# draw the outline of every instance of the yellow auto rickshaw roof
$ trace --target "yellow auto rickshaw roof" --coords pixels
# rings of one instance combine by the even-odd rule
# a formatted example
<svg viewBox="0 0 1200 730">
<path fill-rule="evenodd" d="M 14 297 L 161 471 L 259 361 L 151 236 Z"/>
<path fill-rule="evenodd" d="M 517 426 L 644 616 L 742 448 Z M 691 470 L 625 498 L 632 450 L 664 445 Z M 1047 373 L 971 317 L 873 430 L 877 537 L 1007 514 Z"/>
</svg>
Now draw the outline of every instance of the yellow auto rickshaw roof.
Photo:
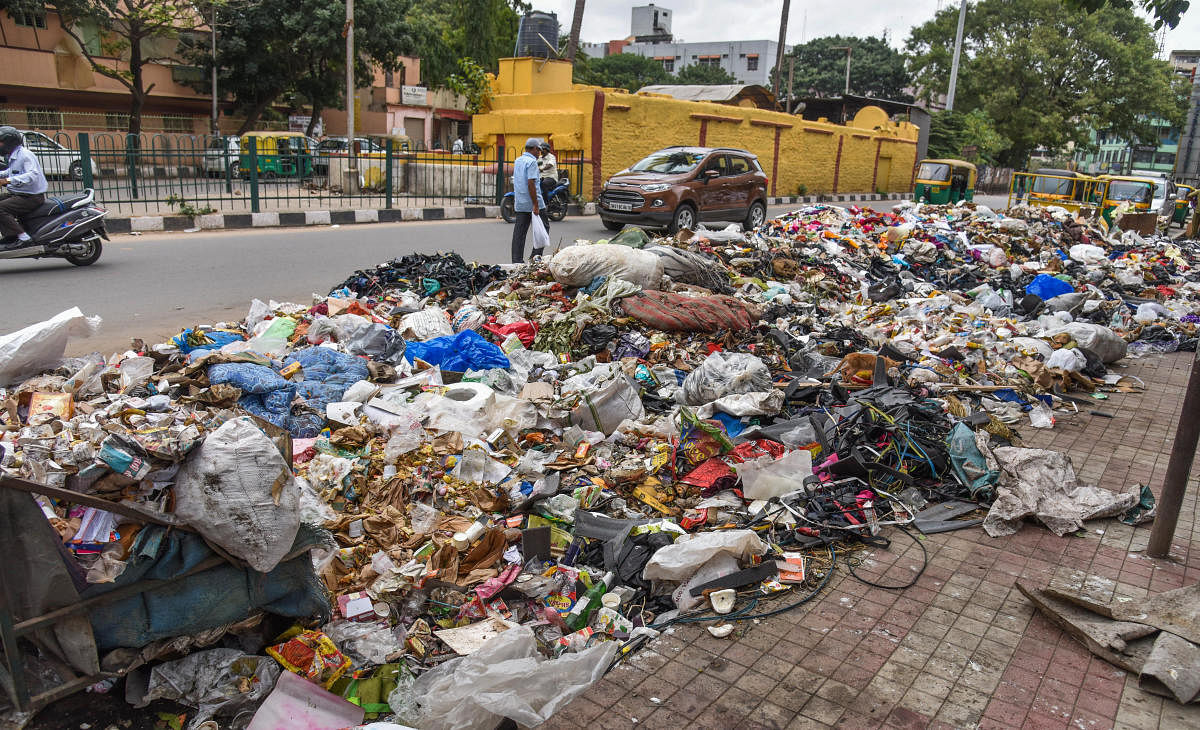
<svg viewBox="0 0 1200 730">
<path fill-rule="evenodd" d="M 1103 174 L 1096 177 L 1098 179 L 1112 181 L 1123 181 L 1144 182 L 1152 185 L 1157 184 L 1158 179 L 1135 176 L 1114 175 L 1108 174 Z"/>
<path fill-rule="evenodd" d="M 965 161 L 953 159 L 922 159 L 919 164 L 932 163 L 949 165 L 953 167 L 966 167 L 973 171 L 977 170 L 974 164 Z"/>
</svg>

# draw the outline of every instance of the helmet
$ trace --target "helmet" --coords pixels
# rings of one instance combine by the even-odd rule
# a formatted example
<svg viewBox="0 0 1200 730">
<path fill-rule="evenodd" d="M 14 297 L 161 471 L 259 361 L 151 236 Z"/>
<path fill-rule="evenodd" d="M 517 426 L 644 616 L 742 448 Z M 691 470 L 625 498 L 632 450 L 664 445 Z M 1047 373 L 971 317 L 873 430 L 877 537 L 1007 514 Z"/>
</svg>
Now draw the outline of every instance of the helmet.
<svg viewBox="0 0 1200 730">
<path fill-rule="evenodd" d="M 19 146 L 23 144 L 24 140 L 23 136 L 18 130 L 11 126 L 5 125 L 0 127 L 0 155 L 9 156 Z"/>
</svg>

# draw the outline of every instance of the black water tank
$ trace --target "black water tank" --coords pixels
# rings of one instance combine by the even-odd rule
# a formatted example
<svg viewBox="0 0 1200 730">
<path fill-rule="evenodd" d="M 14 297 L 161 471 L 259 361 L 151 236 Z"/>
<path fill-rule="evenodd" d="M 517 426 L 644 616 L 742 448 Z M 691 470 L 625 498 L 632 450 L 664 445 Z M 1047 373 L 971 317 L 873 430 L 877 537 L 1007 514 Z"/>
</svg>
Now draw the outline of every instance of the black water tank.
<svg viewBox="0 0 1200 730">
<path fill-rule="evenodd" d="M 514 56 L 522 57 L 558 58 L 558 44 L 559 26 L 556 14 L 535 11 L 527 14 L 521 19 Z"/>
</svg>

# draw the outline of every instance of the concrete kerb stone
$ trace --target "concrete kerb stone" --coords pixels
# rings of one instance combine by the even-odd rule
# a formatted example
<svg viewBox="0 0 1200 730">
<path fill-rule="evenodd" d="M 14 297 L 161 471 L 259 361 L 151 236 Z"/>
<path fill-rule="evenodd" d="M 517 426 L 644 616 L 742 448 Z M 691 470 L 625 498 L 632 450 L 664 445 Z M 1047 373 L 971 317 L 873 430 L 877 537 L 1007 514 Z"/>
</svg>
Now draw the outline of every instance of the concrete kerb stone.
<svg viewBox="0 0 1200 730">
<path fill-rule="evenodd" d="M 203 230 L 209 230 L 224 229 L 226 226 L 225 216 L 221 214 L 207 214 L 198 216 L 195 220 L 197 226 Z"/>
<path fill-rule="evenodd" d="M 130 232 L 162 232 L 165 228 L 163 216 L 139 216 L 129 218 Z"/>
<path fill-rule="evenodd" d="M 321 211 L 305 211 L 305 225 L 309 226 L 316 225 L 331 225 L 331 219 L 330 211 L 325 210 Z"/>
<path fill-rule="evenodd" d="M 280 225 L 279 213 L 275 212 L 251 213 L 251 227 L 276 227 Z"/>
<path fill-rule="evenodd" d="M 354 223 L 375 223 L 379 222 L 379 211 L 374 209 L 357 209 L 353 211 L 354 213 Z"/>
</svg>

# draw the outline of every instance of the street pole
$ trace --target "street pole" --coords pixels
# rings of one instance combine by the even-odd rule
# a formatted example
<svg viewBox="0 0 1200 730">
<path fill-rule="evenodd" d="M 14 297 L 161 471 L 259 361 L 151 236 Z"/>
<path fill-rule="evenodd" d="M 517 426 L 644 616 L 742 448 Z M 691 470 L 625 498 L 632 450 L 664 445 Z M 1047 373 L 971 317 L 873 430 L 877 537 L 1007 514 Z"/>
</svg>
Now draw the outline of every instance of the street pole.
<svg viewBox="0 0 1200 730">
<path fill-rule="evenodd" d="M 791 56 L 789 59 L 789 69 L 787 89 L 785 112 L 790 114 L 792 107 L 794 83 L 794 77 L 795 57 Z"/>
<path fill-rule="evenodd" d="M 962 43 L 967 5 L 967 0 L 961 0 L 952 65 L 946 100 L 946 111 L 953 111 L 956 90 L 957 78 L 959 68 Z"/>
<path fill-rule="evenodd" d="M 852 47 L 846 47 L 847 54 L 845 76 L 844 97 L 848 96 L 850 89 L 850 75 L 851 63 Z"/>
<path fill-rule="evenodd" d="M 346 89 L 348 166 L 344 188 L 345 194 L 357 194 L 359 190 L 357 158 L 355 152 L 355 124 L 354 31 L 354 0 L 346 0 L 346 19 L 345 23 L 346 47 Z"/>
<path fill-rule="evenodd" d="M 212 65 L 211 82 L 212 105 L 211 114 L 211 132 L 214 138 L 219 136 L 218 78 L 217 57 L 217 8 L 215 2 L 212 7 L 211 42 Z"/>
<path fill-rule="evenodd" d="M 783 0 L 777 51 L 777 56 L 774 73 L 773 94 L 777 101 L 779 97 L 779 89 L 782 73 L 783 58 L 786 52 L 786 35 L 789 11 L 790 9 L 790 0 Z"/>
<path fill-rule="evenodd" d="M 1193 357 L 1189 376 L 1161 494 L 1157 506 L 1157 513 L 1146 550 L 1149 556 L 1157 558 L 1167 558 L 1174 534 L 1200 434 L 1200 350 Z"/>
</svg>

